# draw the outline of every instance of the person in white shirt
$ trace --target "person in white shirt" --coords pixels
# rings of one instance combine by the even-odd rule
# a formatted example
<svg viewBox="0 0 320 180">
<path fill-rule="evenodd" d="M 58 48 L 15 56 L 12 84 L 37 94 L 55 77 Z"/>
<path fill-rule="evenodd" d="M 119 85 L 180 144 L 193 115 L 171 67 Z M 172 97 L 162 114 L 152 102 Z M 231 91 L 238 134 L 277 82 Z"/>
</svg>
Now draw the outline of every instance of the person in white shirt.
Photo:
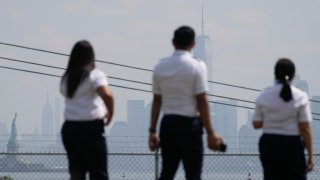
<svg viewBox="0 0 320 180">
<path fill-rule="evenodd" d="M 197 180 L 201 179 L 201 173 L 203 158 L 203 153 L 202 130 L 204 126 L 208 135 L 208 147 L 213 150 L 219 150 L 222 139 L 213 130 L 210 119 L 207 95 L 208 88 L 206 76 L 206 67 L 203 61 L 192 58 L 191 51 L 195 44 L 195 34 L 193 29 L 187 26 L 183 26 L 174 31 L 173 43 L 175 50 L 172 56 L 161 59 L 154 69 L 153 78 L 153 94 L 154 92 L 151 114 L 151 123 L 149 131 L 149 147 L 152 152 L 158 148 L 159 142 L 162 153 L 162 168 L 160 180 L 172 180 L 181 160 L 183 163 L 187 180 Z M 160 139 L 157 133 L 157 124 L 161 108 L 164 115 L 161 121 L 160 134 Z"/>
<path fill-rule="evenodd" d="M 60 89 L 61 93 L 65 98 L 65 106 L 64 113 L 65 121 L 61 129 L 63 143 L 66 150 L 69 164 L 69 169 L 71 180 L 85 180 L 87 171 L 91 180 L 108 180 L 107 161 L 107 151 L 105 134 L 104 130 L 104 126 L 110 124 L 113 115 L 114 103 L 112 92 L 108 85 L 106 74 L 95 67 L 93 46 L 86 40 L 83 40 L 76 43 L 72 50 L 67 68 L 60 82 Z"/>
<path fill-rule="evenodd" d="M 253 118 L 253 125 L 255 129 L 263 128 L 263 134 L 260 139 L 259 143 L 260 159 L 263 167 L 264 175 L 264 180 L 282 180 L 286 179 L 291 180 L 306 180 L 306 172 L 312 170 L 314 166 L 314 159 L 312 143 L 312 134 L 310 124 L 312 120 L 311 112 L 308 97 L 306 93 L 292 85 L 291 82 L 294 77 L 295 71 L 294 63 L 291 60 L 284 58 L 278 60 L 275 66 L 275 73 L 276 83 L 272 86 L 264 90 L 256 99 L 256 106 Z M 308 157 L 307 165 L 305 159 L 304 152 L 305 146 L 308 153 Z"/>
</svg>

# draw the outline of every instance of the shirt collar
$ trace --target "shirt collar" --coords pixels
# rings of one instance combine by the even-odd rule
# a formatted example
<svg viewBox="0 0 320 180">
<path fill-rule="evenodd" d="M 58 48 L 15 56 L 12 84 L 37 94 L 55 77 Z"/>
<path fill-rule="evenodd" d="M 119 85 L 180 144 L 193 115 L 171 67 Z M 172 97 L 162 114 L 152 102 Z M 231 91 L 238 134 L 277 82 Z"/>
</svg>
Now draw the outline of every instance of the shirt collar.
<svg viewBox="0 0 320 180">
<path fill-rule="evenodd" d="M 179 55 L 179 56 L 183 55 L 187 55 L 191 56 L 191 52 L 190 52 L 186 50 L 175 50 L 173 53 L 173 55 Z"/>
</svg>

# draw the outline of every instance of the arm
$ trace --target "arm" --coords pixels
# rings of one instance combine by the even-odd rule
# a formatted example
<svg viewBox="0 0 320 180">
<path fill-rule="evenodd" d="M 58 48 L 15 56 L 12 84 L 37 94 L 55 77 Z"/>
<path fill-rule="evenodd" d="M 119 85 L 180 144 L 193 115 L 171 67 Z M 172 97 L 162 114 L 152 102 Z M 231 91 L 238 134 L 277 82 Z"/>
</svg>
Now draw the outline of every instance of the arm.
<svg viewBox="0 0 320 180">
<path fill-rule="evenodd" d="M 107 114 L 105 115 L 106 119 L 105 125 L 109 125 L 112 119 L 114 111 L 114 100 L 113 95 L 111 89 L 106 86 L 101 86 L 97 88 L 97 92 L 104 102 L 105 105 L 107 109 Z"/>
<path fill-rule="evenodd" d="M 152 107 L 151 112 L 151 119 L 149 133 L 150 133 L 149 138 L 149 148 L 151 151 L 155 151 L 156 150 L 158 146 L 159 140 L 158 134 L 156 132 L 156 128 L 159 116 L 162 103 L 162 99 L 161 95 L 154 94 L 153 99 Z"/>
<path fill-rule="evenodd" d="M 304 142 L 305 143 L 308 154 L 309 160 L 308 158 L 307 170 L 310 171 L 313 169 L 314 165 L 313 147 L 312 144 L 312 131 L 309 122 L 303 122 L 299 123 L 299 129 L 300 133 L 303 138 Z"/>
<path fill-rule="evenodd" d="M 200 93 L 202 94 L 197 94 L 196 97 L 198 112 L 199 110 L 201 120 L 206 130 L 208 137 L 208 147 L 213 150 L 219 150 L 220 142 L 221 144 L 222 140 L 213 130 L 210 119 L 210 113 L 209 106 L 206 93 Z"/>
<path fill-rule="evenodd" d="M 252 124 L 254 129 L 258 129 L 263 128 L 263 122 L 264 116 L 262 112 L 262 106 L 257 103 L 259 102 L 256 102 L 254 114 L 252 120 Z"/>
</svg>

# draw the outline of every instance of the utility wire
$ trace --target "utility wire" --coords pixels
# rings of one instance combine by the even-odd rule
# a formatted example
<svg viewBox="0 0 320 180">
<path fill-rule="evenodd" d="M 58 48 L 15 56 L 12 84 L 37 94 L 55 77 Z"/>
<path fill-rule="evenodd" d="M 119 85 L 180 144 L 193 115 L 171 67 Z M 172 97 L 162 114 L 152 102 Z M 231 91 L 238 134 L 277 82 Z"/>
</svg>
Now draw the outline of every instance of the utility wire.
<svg viewBox="0 0 320 180">
<path fill-rule="evenodd" d="M 15 59 L 4 57 L 0 56 L 0 59 L 16 62 L 27 64 L 29 64 L 45 67 L 56 69 L 62 70 L 66 70 L 66 68 L 63 68 L 55 66 L 48 65 L 37 63 L 31 62 Z M 130 80 L 122 78 L 110 76 L 108 76 L 108 78 L 113 79 L 126 81 L 131 82 L 142 84 L 148 85 L 152 85 L 153 84 L 139 81 Z"/>
<path fill-rule="evenodd" d="M 1 45 L 9 46 L 14 47 L 25 49 L 42 52 L 47 53 L 64 56 L 70 56 L 69 54 L 61 53 L 53 51 L 46 50 L 32 47 L 19 45 L 10 43 L 0 42 Z M 100 60 L 96 60 L 97 62 L 119 66 L 133 69 L 146 71 L 150 72 L 154 72 L 153 71 L 149 69 L 132 66 L 116 63 L 108 61 Z M 262 90 L 259 89 L 251 88 L 243 86 L 233 85 L 234 84 L 223 83 L 215 81 L 209 81 L 211 80 L 207 81 L 210 83 L 222 85 L 232 87 L 249 90 L 258 92 Z M 320 101 L 318 101 L 310 99 L 311 102 L 315 102 L 320 103 Z"/>
<path fill-rule="evenodd" d="M 45 73 L 34 71 L 27 70 L 15 68 L 8 67 L 4 66 L 0 66 L 0 68 L 13 70 L 25 72 L 36 74 L 44 75 L 54 77 L 60 77 L 61 79 L 61 76 Z M 252 110 L 255 108 L 244 106 L 235 105 L 231 104 L 225 103 L 214 101 L 207 101 L 211 103 L 223 105 L 237 107 L 246 109 L 250 109 Z M 151 93 L 153 92 L 149 90 L 137 89 L 139 88 L 134 88 L 123 86 L 116 85 L 110 84 L 108 85 L 111 86 L 121 88 L 133 90 L 144 92 L 148 92 Z M 312 118 L 315 120 L 320 121 L 320 119 L 318 118 Z M 320 115 L 319 113 L 311 113 L 314 115 Z"/>
<path fill-rule="evenodd" d="M 67 70 L 64 68 L 63 68 L 55 66 L 48 65 L 37 63 L 26 61 L 10 58 L 0 56 L 0 59 L 10 61 L 22 63 L 26 64 L 30 64 L 39 66 L 51 68 L 63 70 Z M 141 82 L 143 81 L 130 80 L 128 79 L 111 76 L 108 76 L 108 78 L 113 79 L 125 81 L 135 83 L 147 85 L 152 85 L 151 83 Z M 221 98 L 222 98 L 239 101 L 249 103 L 254 103 L 256 102 L 234 98 L 222 96 L 212 94 L 208 94 L 208 96 L 216 97 Z M 312 102 L 315 102 L 320 103 L 320 101 L 315 101 L 317 100 L 308 99 Z M 256 90 L 256 89 L 249 88 L 244 87 L 240 87 L 244 89 L 244 88 L 252 90 Z M 261 91 L 259 90 L 257 90 L 257 91 Z M 239 87 L 241 86 L 236 86 Z M 224 84 L 223 82 L 222 84 Z"/>
<path fill-rule="evenodd" d="M 26 46 L 19 45 L 8 43 L 0 42 L 0 44 L 8 46 L 20 48 L 25 49 L 36 51 L 52 54 L 64 56 L 70 56 L 69 54 L 61 53 L 47 50 L 36 48 L 34 48 Z M 145 71 L 152 72 L 152 70 L 138 67 L 132 66 L 116 63 L 113 62 L 100 60 L 95 60 L 98 62 L 108 64 L 124 67 L 134 69 L 141 70 Z"/>
<path fill-rule="evenodd" d="M 70 55 L 62 53 L 36 48 L 25 46 L 14 44 L 2 42 L 0 42 L 1 45 L 9 46 L 14 47 L 25 49 L 42 52 L 47 53 L 64 56 L 70 56 Z M 128 68 L 140 70 L 151 72 L 153 72 L 152 70 L 144 68 L 142 68 L 134 66 L 130 66 L 121 64 L 108 61 L 100 60 L 96 60 L 97 62 L 114 65 Z M 237 88 L 250 90 L 255 91 L 261 91 L 261 90 L 253 88 L 250 88 L 242 86 L 235 85 L 224 83 L 219 82 L 215 81 L 209 81 L 207 82 L 212 83 L 226 86 L 233 87 Z"/>
<path fill-rule="evenodd" d="M 3 57 L 0 56 L 0 59 L 11 61 L 27 64 L 30 64 L 45 67 L 57 69 L 62 70 L 67 70 L 64 68 L 48 65 L 38 63 L 30 62 L 29 62 L 21 60 L 9 58 Z M 254 104 L 256 102 L 245 100 L 234 98 L 227 97 L 218 95 L 210 94 L 208 94 L 208 96 L 221 98 L 225 98 L 226 99 L 239 101 L 248 103 L 252 103 Z M 130 80 L 122 78 L 110 76 L 108 76 L 108 78 L 113 79 L 125 81 L 130 82 L 142 84 L 147 85 L 153 85 L 150 83 L 142 82 L 140 81 Z"/>
</svg>

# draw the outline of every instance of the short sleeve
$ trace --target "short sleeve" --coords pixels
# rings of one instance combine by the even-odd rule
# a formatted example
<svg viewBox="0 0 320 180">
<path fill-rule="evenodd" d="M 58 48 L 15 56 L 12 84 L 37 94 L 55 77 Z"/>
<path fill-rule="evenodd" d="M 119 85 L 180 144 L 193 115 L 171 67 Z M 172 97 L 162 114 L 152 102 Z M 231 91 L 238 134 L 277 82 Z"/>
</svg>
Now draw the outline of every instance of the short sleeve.
<svg viewBox="0 0 320 180">
<path fill-rule="evenodd" d="M 208 91 L 209 90 L 208 86 L 207 77 L 207 69 L 205 63 L 203 61 L 199 61 L 199 65 L 197 71 L 196 69 L 195 80 L 195 94 L 200 94 Z"/>
<path fill-rule="evenodd" d="M 300 107 L 298 115 L 298 121 L 301 122 L 311 122 L 312 120 L 312 118 L 310 106 L 309 102 L 308 102 L 304 104 Z"/>
<path fill-rule="evenodd" d="M 105 73 L 101 71 L 96 70 L 94 73 L 93 78 L 93 85 L 94 89 L 96 89 L 102 86 L 107 86 L 108 84 L 107 77 Z"/>
<path fill-rule="evenodd" d="M 160 91 L 159 82 L 158 84 L 157 78 L 155 73 L 153 73 L 152 84 L 152 90 L 154 94 L 156 94 L 160 95 L 161 94 Z"/>
<path fill-rule="evenodd" d="M 260 122 L 264 120 L 263 119 L 262 106 L 256 103 L 255 108 L 254 115 L 253 113 L 252 121 L 256 122 Z"/>
</svg>

